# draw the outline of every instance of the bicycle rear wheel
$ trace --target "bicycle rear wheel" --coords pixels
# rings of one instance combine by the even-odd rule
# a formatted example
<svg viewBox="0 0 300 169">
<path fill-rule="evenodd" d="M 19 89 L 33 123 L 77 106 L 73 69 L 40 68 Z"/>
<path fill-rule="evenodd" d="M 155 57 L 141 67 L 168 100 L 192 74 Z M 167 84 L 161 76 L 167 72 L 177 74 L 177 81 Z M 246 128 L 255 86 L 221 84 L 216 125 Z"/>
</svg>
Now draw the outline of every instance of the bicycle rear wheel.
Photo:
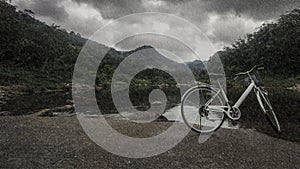
<svg viewBox="0 0 300 169">
<path fill-rule="evenodd" d="M 215 131 L 220 128 L 224 121 L 225 115 L 223 111 L 212 110 L 207 108 L 209 106 L 222 106 L 224 102 L 220 96 L 216 91 L 209 87 L 203 86 L 197 86 L 187 91 L 183 97 L 181 104 L 181 108 L 182 118 L 189 128 L 198 133 L 210 133 Z"/>
<path fill-rule="evenodd" d="M 268 98 L 268 96 L 267 92 L 262 89 L 259 89 L 257 94 L 257 98 L 262 109 L 265 114 L 267 119 L 273 128 L 277 133 L 280 133 L 281 131 L 280 125 L 278 119 L 276 115 Z"/>
</svg>

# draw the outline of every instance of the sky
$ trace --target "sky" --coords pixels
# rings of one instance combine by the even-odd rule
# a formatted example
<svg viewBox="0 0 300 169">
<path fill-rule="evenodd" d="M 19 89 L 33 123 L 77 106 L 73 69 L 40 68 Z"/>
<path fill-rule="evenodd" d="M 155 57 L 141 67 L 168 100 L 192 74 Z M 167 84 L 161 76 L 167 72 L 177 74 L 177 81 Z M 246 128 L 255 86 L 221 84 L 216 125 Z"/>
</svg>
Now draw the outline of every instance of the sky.
<svg viewBox="0 0 300 169">
<path fill-rule="evenodd" d="M 160 29 L 167 32 L 173 32 L 186 29 L 187 36 L 192 36 L 195 32 L 175 22 L 168 22 L 152 17 L 147 18 L 147 22 L 138 21 L 119 22 L 118 18 L 137 13 L 150 12 L 158 12 L 170 14 L 182 17 L 198 27 L 209 39 L 214 47 L 214 49 L 203 50 L 201 54 L 202 60 L 206 60 L 216 52 L 224 47 L 229 45 L 239 38 L 243 38 L 248 33 L 252 33 L 265 22 L 270 22 L 276 19 L 281 15 L 295 8 L 300 6 L 300 0 L 12 0 L 12 4 L 16 5 L 20 10 L 29 9 L 33 11 L 37 19 L 50 24 L 54 23 L 69 31 L 77 32 L 87 38 L 91 36 L 99 29 L 107 24 L 115 22 L 125 32 L 132 33 L 132 31 L 143 30 L 150 27 Z M 144 36 L 142 37 L 134 37 L 128 40 L 128 43 L 122 43 L 115 47 L 120 50 L 128 50 L 136 45 L 134 42 L 143 39 L 147 42 L 155 42 L 159 44 L 162 38 L 154 38 L 157 36 Z M 182 48 L 181 54 L 183 60 L 193 60 L 197 56 L 191 56 L 192 54 L 186 49 Z M 108 31 L 105 36 L 112 37 L 121 30 Z M 202 40 L 195 40 L 193 45 L 198 46 L 203 45 Z"/>
</svg>

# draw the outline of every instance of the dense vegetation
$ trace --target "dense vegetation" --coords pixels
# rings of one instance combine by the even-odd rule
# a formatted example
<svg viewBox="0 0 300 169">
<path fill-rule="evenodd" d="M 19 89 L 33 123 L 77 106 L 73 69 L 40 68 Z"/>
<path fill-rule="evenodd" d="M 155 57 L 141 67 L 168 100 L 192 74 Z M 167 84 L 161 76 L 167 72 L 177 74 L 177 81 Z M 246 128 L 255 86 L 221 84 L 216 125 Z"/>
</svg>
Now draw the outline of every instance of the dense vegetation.
<svg viewBox="0 0 300 169">
<path fill-rule="evenodd" d="M 73 33 L 68 33 L 64 30 L 58 29 L 58 26 L 53 25 L 49 26 L 44 23 L 38 21 L 32 17 L 32 13 L 20 11 L 16 11 L 15 7 L 0 0 L 0 49 L 1 71 L 1 84 L 4 85 L 20 84 L 25 85 L 29 83 L 28 87 L 33 86 L 57 87 L 57 84 L 65 82 L 65 79 L 71 79 L 73 66 L 76 60 L 77 56 L 86 40 L 82 38 L 77 34 Z"/>
<path fill-rule="evenodd" d="M 69 33 L 65 30 L 61 29 L 56 25 L 49 26 L 35 19 L 33 12 L 29 10 L 21 11 L 16 11 L 17 8 L 3 1 L 0 1 L 0 42 L 0 59 L 1 77 L 0 84 L 5 85 L 24 85 L 33 90 L 37 90 L 41 88 L 54 88 L 61 87 L 61 83 L 70 83 L 72 78 L 73 69 L 77 58 L 87 39 L 82 38 L 79 34 L 74 33 L 73 31 Z M 109 51 L 99 67 L 99 73 L 97 79 L 97 84 L 103 86 L 109 86 L 114 71 L 123 60 L 126 57 L 139 50 L 147 49 L 153 47 L 144 46 L 132 51 L 122 52 L 110 49 L 98 43 L 99 47 Z M 156 70 L 149 70 L 139 77 L 147 77 L 152 79 L 148 82 L 137 79 L 134 80 L 135 83 L 143 83 L 155 85 L 159 83 L 167 83 L 173 79 L 169 76 L 163 75 L 159 77 L 160 72 Z M 159 57 L 163 57 L 153 49 L 152 52 Z M 153 76 L 149 76 L 149 72 L 152 72 Z M 156 78 L 158 82 L 154 82 Z"/>
<path fill-rule="evenodd" d="M 49 89 L 71 89 L 69 85 L 66 88 L 66 84 L 71 83 L 74 66 L 77 58 L 82 48 L 87 40 L 83 38 L 78 34 L 61 29 L 55 24 L 50 26 L 35 19 L 33 10 L 18 11 L 14 6 L 0 0 L 0 61 L 0 86 L 21 86 L 20 90 L 28 92 L 32 92 Z M 109 51 L 99 66 L 96 82 L 97 86 L 97 95 L 99 100 L 105 100 L 105 102 L 98 102 L 106 112 L 111 112 L 115 110 L 110 95 L 110 85 L 114 72 L 120 63 L 129 55 L 139 50 L 148 49 L 152 49 L 152 52 L 159 57 L 164 57 L 159 54 L 152 47 L 144 46 L 132 51 L 122 52 L 111 49 L 100 44 L 98 44 L 101 49 Z M 172 91 L 177 92 L 174 81 L 171 76 L 157 69 L 149 69 L 142 72 L 134 78 L 131 88 L 131 94 L 132 98 L 136 98 L 134 102 L 141 100 L 147 104 L 148 98 L 145 93 L 149 93 L 152 89 L 159 88 L 160 84 L 173 85 L 173 89 L 166 89 L 166 91 Z M 18 114 L 22 114 L 34 111 L 37 111 L 43 107 L 49 107 L 53 105 L 66 104 L 61 100 L 71 97 L 69 92 L 67 97 L 61 93 L 57 96 L 64 99 L 56 99 L 54 94 L 51 95 L 33 94 L 34 98 L 24 97 L 17 97 L 8 101 L 8 104 L 3 106 L 4 110 L 14 111 Z M 52 103 L 51 98 L 63 103 Z M 35 105 L 39 101 L 41 106 Z"/>
<path fill-rule="evenodd" d="M 225 66 L 225 70 L 229 86 L 228 91 L 229 98 L 234 102 L 240 97 L 245 88 L 240 84 L 240 80 L 236 81 L 231 80 L 234 74 L 239 72 L 248 70 L 255 65 L 263 65 L 266 70 L 260 73 L 270 94 L 270 100 L 279 119 L 283 132 L 281 136 L 282 138 L 294 141 L 300 141 L 299 135 L 299 110 L 300 96 L 299 91 L 289 90 L 287 88 L 299 83 L 300 73 L 300 8 L 298 8 L 282 16 L 277 20 L 271 23 L 263 24 L 254 34 L 249 34 L 233 43 L 231 46 L 225 48 L 217 53 Z M 252 93 L 241 107 L 242 117 L 240 121 L 242 126 L 248 128 L 254 128 L 265 133 L 275 136 L 277 136 L 272 130 L 265 118 L 259 106 L 255 95 Z M 214 55 L 210 61 L 214 61 L 215 57 Z"/>
<path fill-rule="evenodd" d="M 254 65 L 263 64 L 268 71 L 272 75 L 281 75 L 290 77 L 294 77 L 299 76 L 300 72 L 300 29 L 300 8 L 298 8 L 286 14 L 281 16 L 277 21 L 271 23 L 267 23 L 262 25 L 256 33 L 246 35 L 246 37 L 238 40 L 229 47 L 224 48 L 224 50 L 218 53 L 222 60 L 225 65 L 226 72 L 228 75 L 232 75 L 232 73 L 238 72 L 249 68 Z"/>
</svg>

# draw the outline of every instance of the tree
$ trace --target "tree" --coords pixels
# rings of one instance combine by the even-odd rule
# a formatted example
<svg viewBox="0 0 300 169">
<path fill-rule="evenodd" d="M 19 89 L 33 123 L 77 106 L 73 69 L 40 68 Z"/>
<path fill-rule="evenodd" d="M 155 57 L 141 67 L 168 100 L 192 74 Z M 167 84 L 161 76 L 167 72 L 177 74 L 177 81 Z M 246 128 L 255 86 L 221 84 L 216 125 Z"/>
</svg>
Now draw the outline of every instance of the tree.
<svg viewBox="0 0 300 169">
<path fill-rule="evenodd" d="M 258 31 L 252 34 L 248 34 L 244 39 L 240 39 L 235 42 L 230 46 L 225 48 L 218 53 L 224 63 L 227 74 L 231 75 L 235 72 L 245 70 L 250 68 L 251 66 L 259 64 L 263 64 L 270 74 L 276 74 L 288 76 L 293 77 L 299 75 L 300 69 L 300 44 L 300 9 L 298 8 L 286 14 L 281 16 L 277 21 L 268 24 L 264 24 L 260 27 Z"/>
</svg>

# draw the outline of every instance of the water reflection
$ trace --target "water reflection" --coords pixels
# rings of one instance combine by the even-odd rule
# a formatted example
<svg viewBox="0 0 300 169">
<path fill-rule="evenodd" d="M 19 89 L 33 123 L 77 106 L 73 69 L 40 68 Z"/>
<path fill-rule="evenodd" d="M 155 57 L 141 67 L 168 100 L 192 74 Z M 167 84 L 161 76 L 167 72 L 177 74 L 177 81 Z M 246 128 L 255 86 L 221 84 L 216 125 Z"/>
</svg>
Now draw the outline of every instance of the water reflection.
<svg viewBox="0 0 300 169">
<path fill-rule="evenodd" d="M 184 121 L 181 114 L 181 109 L 180 105 L 177 106 L 167 111 L 163 115 L 164 117 L 170 121 L 183 122 L 185 122 Z M 237 129 L 239 128 L 238 125 L 233 125 L 229 120 L 225 120 L 222 126 L 222 128 L 233 129 Z M 192 106 L 191 106 L 188 108 L 192 110 L 191 111 L 187 111 L 186 116 L 188 121 L 192 121 L 190 119 L 194 117 L 194 115 L 193 111 L 194 107 Z M 209 124 L 206 120 L 206 125 L 209 126 L 213 125 L 214 124 Z M 192 113 L 187 113 L 190 112 Z"/>
</svg>

